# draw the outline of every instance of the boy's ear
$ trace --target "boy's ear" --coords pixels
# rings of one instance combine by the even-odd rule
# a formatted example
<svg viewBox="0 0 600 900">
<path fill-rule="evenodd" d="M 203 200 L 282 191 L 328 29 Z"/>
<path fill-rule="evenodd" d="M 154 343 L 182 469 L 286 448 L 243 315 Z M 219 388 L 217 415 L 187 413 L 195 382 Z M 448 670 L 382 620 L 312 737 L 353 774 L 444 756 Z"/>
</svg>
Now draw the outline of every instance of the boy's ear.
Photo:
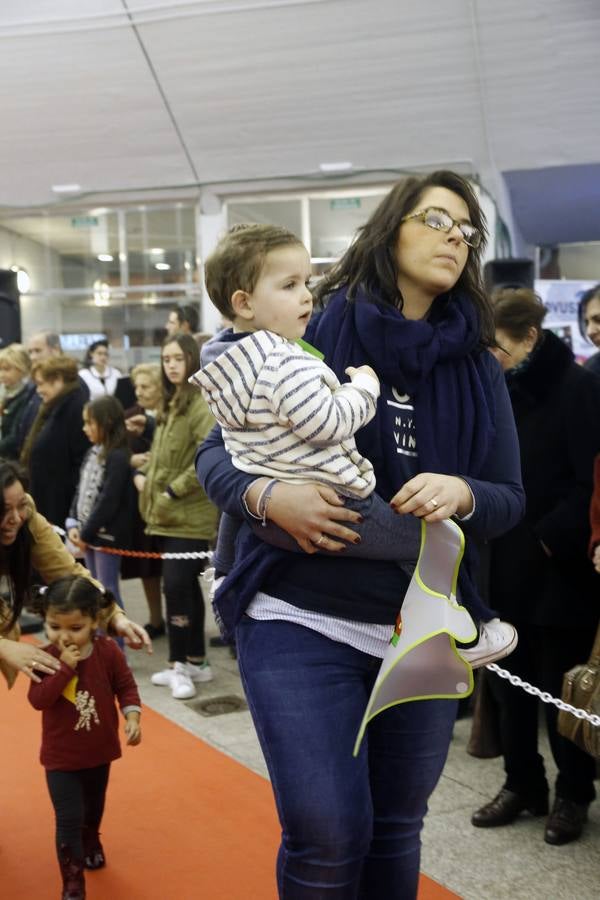
<svg viewBox="0 0 600 900">
<path fill-rule="evenodd" d="M 231 298 L 231 305 L 237 317 L 238 317 L 250 320 L 254 317 L 254 313 L 251 301 L 250 294 L 242 290 L 236 290 Z"/>
</svg>

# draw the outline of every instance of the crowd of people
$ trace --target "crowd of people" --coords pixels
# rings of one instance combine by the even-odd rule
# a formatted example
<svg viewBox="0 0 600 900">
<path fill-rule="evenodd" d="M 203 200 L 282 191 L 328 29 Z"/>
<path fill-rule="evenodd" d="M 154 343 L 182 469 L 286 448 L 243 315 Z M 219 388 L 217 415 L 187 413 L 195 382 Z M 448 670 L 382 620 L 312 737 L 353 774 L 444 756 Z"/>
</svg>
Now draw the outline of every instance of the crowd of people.
<svg viewBox="0 0 600 900">
<path fill-rule="evenodd" d="M 31 679 L 30 702 L 43 712 L 42 760 L 56 817 L 56 843 L 65 900 L 85 897 L 84 871 L 105 865 L 99 830 L 111 762 L 120 755 L 115 700 L 123 711 L 128 744 L 140 742 L 140 701 L 123 649 L 166 636 L 168 665 L 150 678 L 181 701 L 214 676 L 205 650 L 205 601 L 198 580 L 213 550 L 215 613 L 225 640 L 236 644 L 240 673 L 271 779 L 283 833 L 277 861 L 278 894 L 291 900 L 417 897 L 421 831 L 429 798 L 443 770 L 457 712 L 457 701 L 434 699 L 396 704 L 372 721 L 355 758 L 351 750 L 417 561 L 423 521 L 434 524 L 453 516 L 467 537 L 458 582 L 459 598 L 476 623 L 478 638 L 457 651 L 475 668 L 508 655 L 510 671 L 559 697 L 563 673 L 589 655 L 599 620 L 600 528 L 590 533 L 590 507 L 600 509 L 600 380 L 593 363 L 582 368 L 564 342 L 543 325 L 545 306 L 530 288 L 506 288 L 489 298 L 480 279 L 487 227 L 476 196 L 463 177 L 444 171 L 399 181 L 373 213 L 336 265 L 313 288 L 309 254 L 296 235 L 275 226 L 237 226 L 225 235 L 205 265 L 208 294 L 229 325 L 213 337 L 199 332 L 196 308 L 180 306 L 169 313 L 159 364 L 140 364 L 126 375 L 110 365 L 110 346 L 104 338 L 91 345 L 83 365 L 62 352 L 58 336 L 44 331 L 0 350 L 0 382 L 4 387 L 0 426 L 0 667 L 10 686 L 20 670 Z M 565 844 L 580 837 L 594 796 L 595 761 L 558 732 L 556 707 L 545 706 L 550 748 L 558 771 L 552 804 L 538 739 L 538 701 L 483 670 L 498 717 L 506 777 L 498 795 L 471 816 L 474 827 L 507 826 L 524 812 L 545 817 L 544 841 Z M 124 611 L 120 578 L 141 578 L 150 614 L 146 629 L 131 622 Z M 49 643 L 45 648 L 19 641 L 19 615 L 26 606 L 41 614 Z M 598 284 L 581 301 L 581 326 L 600 348 L 600 289 Z M 155 558 L 122 561 L 119 548 L 155 552 Z M 102 727 L 94 731 L 95 695 L 103 710 Z M 52 526 L 65 530 L 76 561 Z M 34 592 L 33 571 L 49 588 Z"/>
</svg>

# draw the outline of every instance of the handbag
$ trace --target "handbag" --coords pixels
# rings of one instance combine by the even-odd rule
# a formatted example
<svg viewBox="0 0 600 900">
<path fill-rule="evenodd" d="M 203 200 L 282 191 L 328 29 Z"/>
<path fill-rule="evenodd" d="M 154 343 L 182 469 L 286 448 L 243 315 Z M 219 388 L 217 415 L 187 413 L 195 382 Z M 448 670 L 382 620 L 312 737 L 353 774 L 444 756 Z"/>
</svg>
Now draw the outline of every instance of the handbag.
<svg viewBox="0 0 600 900">
<path fill-rule="evenodd" d="M 466 749 L 468 754 L 477 758 L 486 759 L 500 757 L 502 753 L 498 708 L 489 685 L 489 675 L 485 669 L 480 669 L 477 675 L 474 697 L 474 703 L 470 737 Z"/>
<path fill-rule="evenodd" d="M 600 716 L 600 624 L 599 624 L 591 654 L 587 663 L 575 666 L 563 676 L 562 700 L 593 715 Z M 600 759 L 600 725 L 595 725 L 584 719 L 579 719 L 571 713 L 560 710 L 558 717 L 558 730 L 561 735 L 572 741 L 581 749 L 596 759 Z"/>
</svg>

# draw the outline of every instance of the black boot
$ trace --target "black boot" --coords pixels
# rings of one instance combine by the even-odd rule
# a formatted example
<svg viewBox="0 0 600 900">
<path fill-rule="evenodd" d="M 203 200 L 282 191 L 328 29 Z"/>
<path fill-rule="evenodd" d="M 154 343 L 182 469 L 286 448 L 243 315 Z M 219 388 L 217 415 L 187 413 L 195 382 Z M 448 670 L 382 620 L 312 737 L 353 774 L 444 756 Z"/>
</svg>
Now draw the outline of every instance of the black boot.
<svg viewBox="0 0 600 900">
<path fill-rule="evenodd" d="M 82 837 L 84 860 L 84 866 L 86 869 L 93 870 L 104 867 L 106 863 L 105 857 L 102 845 L 99 838 L 99 832 L 95 828 L 88 826 L 84 826 L 82 830 Z"/>
<path fill-rule="evenodd" d="M 546 796 L 536 801 L 531 801 L 508 789 L 502 788 L 498 795 L 491 801 L 472 814 L 471 823 L 477 827 L 496 827 L 510 824 L 519 816 L 522 811 L 527 811 L 536 816 L 546 815 L 548 811 L 548 801 Z"/>
<path fill-rule="evenodd" d="M 84 870 L 83 860 L 74 858 L 69 847 L 65 845 L 60 847 L 59 858 L 59 863 L 63 880 L 63 888 L 61 900 L 85 900 L 86 896 Z"/>
</svg>

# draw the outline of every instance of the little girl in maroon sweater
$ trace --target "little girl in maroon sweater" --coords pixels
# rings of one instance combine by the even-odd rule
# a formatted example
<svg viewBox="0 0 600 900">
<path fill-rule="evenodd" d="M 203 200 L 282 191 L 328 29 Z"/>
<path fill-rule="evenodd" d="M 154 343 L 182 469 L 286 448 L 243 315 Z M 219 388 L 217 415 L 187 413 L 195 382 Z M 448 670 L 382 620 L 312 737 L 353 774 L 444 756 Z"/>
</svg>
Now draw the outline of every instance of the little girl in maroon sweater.
<svg viewBox="0 0 600 900">
<path fill-rule="evenodd" d="M 141 739 L 140 720 L 141 705 L 137 687 L 124 655 L 112 639 L 96 633 L 99 610 L 112 603 L 112 596 L 101 592 L 92 582 L 80 576 L 67 576 L 53 583 L 35 602 L 36 611 L 43 615 L 50 645 L 44 649 L 61 660 L 60 670 L 31 685 L 28 697 L 35 709 L 42 710 L 42 742 L 40 760 L 46 771 L 47 782 L 56 817 L 56 846 L 63 879 L 62 900 L 85 900 L 84 868 L 95 869 L 106 865 L 99 834 L 111 761 L 121 756 L 115 697 L 124 716 L 127 745 L 138 745 Z"/>
</svg>

